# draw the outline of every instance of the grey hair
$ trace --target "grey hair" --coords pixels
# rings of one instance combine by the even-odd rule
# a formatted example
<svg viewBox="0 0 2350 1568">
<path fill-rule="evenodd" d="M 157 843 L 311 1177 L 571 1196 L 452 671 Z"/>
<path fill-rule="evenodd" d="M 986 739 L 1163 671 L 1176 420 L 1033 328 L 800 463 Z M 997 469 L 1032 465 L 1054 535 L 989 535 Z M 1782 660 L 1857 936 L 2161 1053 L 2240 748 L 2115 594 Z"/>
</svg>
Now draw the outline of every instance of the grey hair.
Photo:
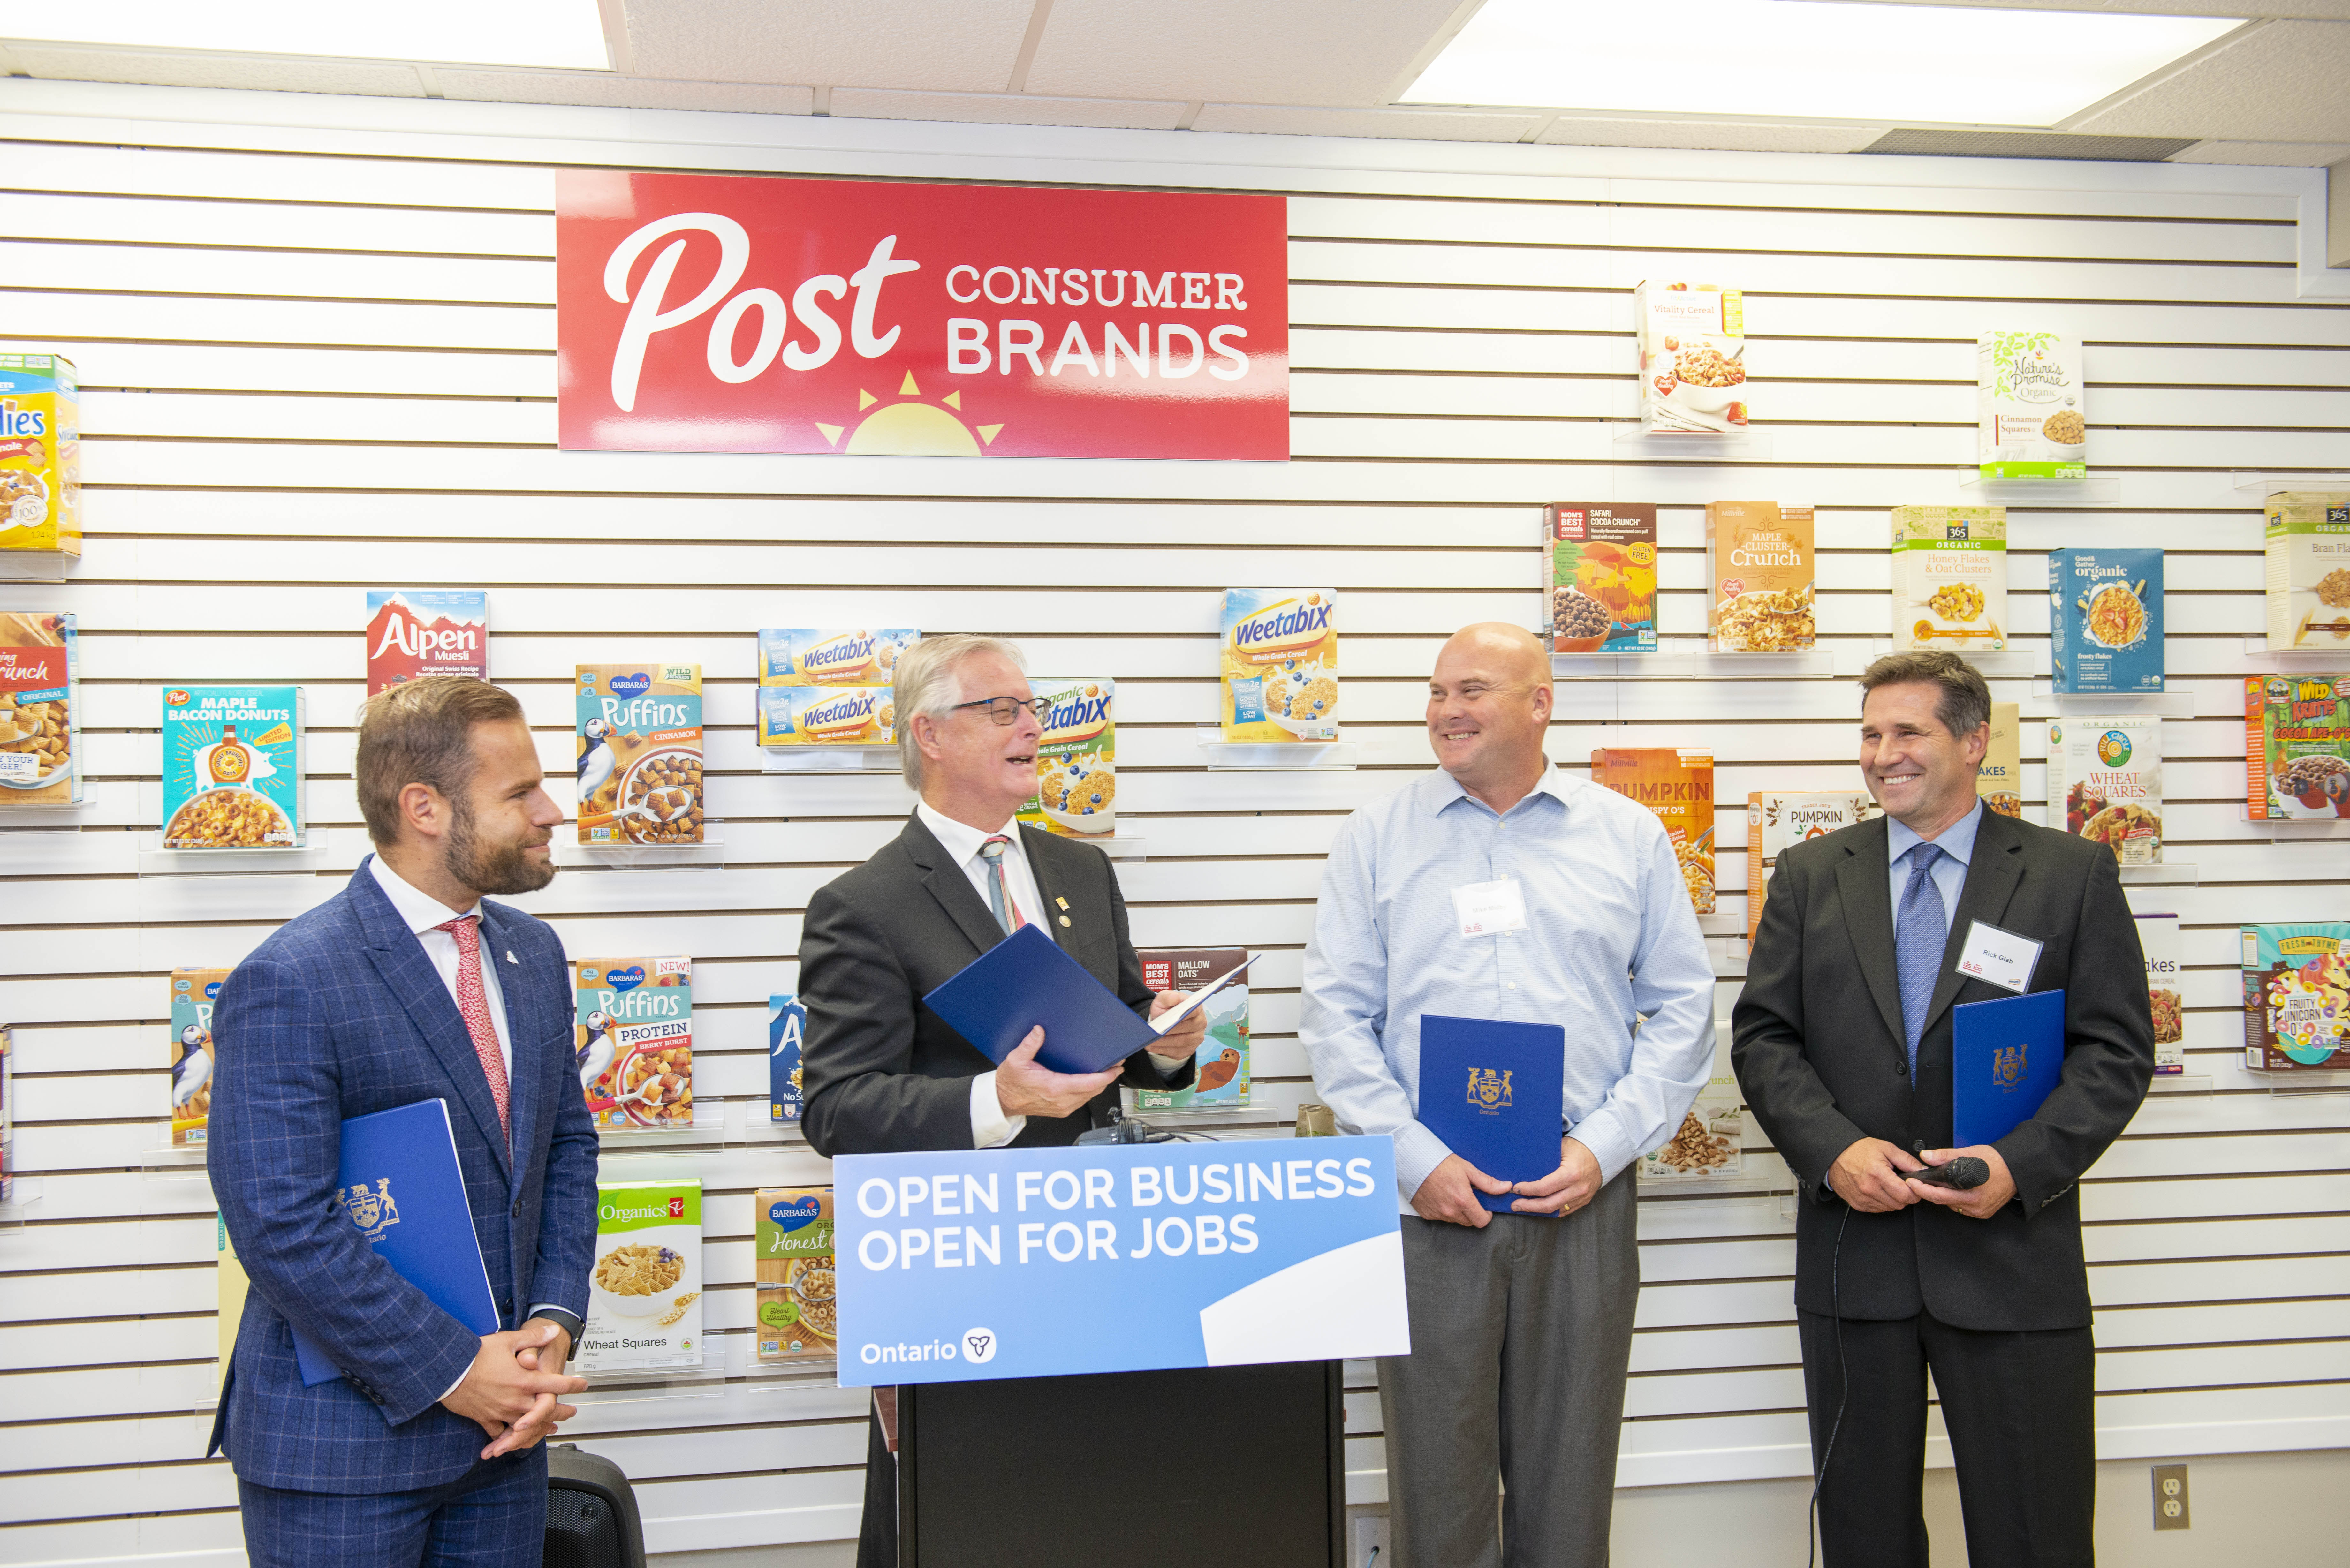
<svg viewBox="0 0 2350 1568">
<path fill-rule="evenodd" d="M 1003 656 L 1025 674 L 1024 656 L 1017 645 L 1006 639 L 972 634 L 949 634 L 933 637 L 925 636 L 899 656 L 892 691 L 896 742 L 907 786 L 919 794 L 922 788 L 924 760 L 914 738 L 913 720 L 920 715 L 941 722 L 961 698 L 957 677 L 961 666 L 972 656 L 990 652 Z"/>
</svg>

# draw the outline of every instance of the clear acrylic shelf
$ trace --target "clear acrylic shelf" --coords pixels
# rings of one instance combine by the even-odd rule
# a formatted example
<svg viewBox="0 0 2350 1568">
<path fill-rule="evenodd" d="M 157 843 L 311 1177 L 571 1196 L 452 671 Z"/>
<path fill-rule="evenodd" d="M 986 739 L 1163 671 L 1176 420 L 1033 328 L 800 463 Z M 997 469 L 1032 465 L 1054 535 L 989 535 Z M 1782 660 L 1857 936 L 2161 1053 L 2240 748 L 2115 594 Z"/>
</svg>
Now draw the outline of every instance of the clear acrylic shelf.
<svg viewBox="0 0 2350 1568">
<path fill-rule="evenodd" d="M 766 774 L 902 773 L 902 767 L 896 746 L 845 745 L 761 749 L 760 770 Z"/>
<path fill-rule="evenodd" d="M 2255 836 L 2266 836 L 2273 842 L 2287 842 L 2311 839 L 2350 838 L 2350 819 L 2254 819 L 2245 816 L 2241 819 Z"/>
<path fill-rule="evenodd" d="M 1199 742 L 1210 771 L 1292 771 L 1322 772 L 1354 771 L 1357 765 L 1357 747 L 1349 742 L 1229 742 L 1204 739 Z"/>
<path fill-rule="evenodd" d="M 1610 421 L 1610 443 L 1617 456 L 1705 462 L 1767 461 L 1773 453 L 1771 437 L 1748 431 L 1696 433 L 1650 433 L 1637 421 Z"/>
<path fill-rule="evenodd" d="M 80 557 L 57 550 L 0 550 L 0 581 L 36 583 L 65 583 L 68 566 Z"/>
<path fill-rule="evenodd" d="M 2214 1091 L 2215 1080 L 2212 1076 L 2197 1075 L 2158 1075 L 2151 1080 L 2148 1094 L 2183 1095 L 2193 1094 L 2209 1094 Z"/>
<path fill-rule="evenodd" d="M 37 1179 L 17 1177 L 13 1179 L 13 1190 L 9 1200 L 0 1204 L 0 1234 L 21 1229 L 36 1218 L 44 1195 L 43 1183 Z"/>
<path fill-rule="evenodd" d="M 2197 716 L 2196 693 L 2193 690 L 2143 693 L 2056 693 L 2049 679 L 2034 679 L 2029 694 L 2020 702 L 2020 716 L 2030 718 L 2055 718 L 2094 713 L 2149 714 L 2168 718 L 2191 719 Z"/>
<path fill-rule="evenodd" d="M 2120 482 L 2116 475 L 2094 475 L 2073 479 L 2045 478 L 1984 478 L 1976 468 L 1960 469 L 1958 483 L 1962 489 L 1971 492 L 1969 502 L 1991 504 L 2020 504 L 2095 506 L 2114 506 L 2120 502 Z"/>
<path fill-rule="evenodd" d="M 2282 491 L 2350 491 L 2350 472 L 2340 472 L 2304 473 L 2235 471 L 2232 476 L 2236 490 L 2264 500 L 2269 494 Z"/>
<path fill-rule="evenodd" d="M 596 846 L 577 844 L 576 825 L 566 824 L 559 826 L 551 846 L 553 861 L 560 867 L 716 866 L 723 863 L 724 822 L 705 819 L 702 842 L 686 844 L 635 844 Z"/>
<path fill-rule="evenodd" d="M 1825 678 L 1838 674 L 1836 652 L 1827 649 L 1771 653 L 1717 653 L 1700 646 L 1661 648 L 1656 652 L 1614 653 L 1554 653 L 1551 659 L 1555 676 L 1566 679 L 1693 679 L 1697 680 Z"/>
<path fill-rule="evenodd" d="M 2309 647 L 2282 649 L 2269 648 L 2265 637 L 2247 637 L 2243 643 L 2245 659 L 2251 664 L 2282 672 L 2315 673 L 2350 672 L 2350 641 L 2330 647 Z"/>
<path fill-rule="evenodd" d="M 2350 1094 L 2350 1070 L 2308 1069 L 2279 1070 L 2247 1067 L 2247 1071 L 2263 1084 L 2271 1095 L 2282 1096 L 2321 1095 Z"/>
<path fill-rule="evenodd" d="M 306 830 L 301 844 L 280 846 L 200 849 L 164 848 L 161 829 L 138 834 L 137 872 L 142 876 L 168 876 L 273 873 L 306 873 L 331 867 L 333 854 L 333 835 L 331 829 L 312 827 Z"/>
<path fill-rule="evenodd" d="M 84 782 L 82 800 L 73 802 L 52 802 L 35 805 L 20 805 L 0 800 L 0 828 L 50 826 L 78 828 L 84 824 L 105 786 L 93 782 Z"/>
<path fill-rule="evenodd" d="M 2121 881 L 2126 885 L 2169 885 L 2194 886 L 2199 883 L 2198 867 L 2195 864 L 2166 862 L 2155 865 L 2125 865 L 2118 867 Z"/>
</svg>

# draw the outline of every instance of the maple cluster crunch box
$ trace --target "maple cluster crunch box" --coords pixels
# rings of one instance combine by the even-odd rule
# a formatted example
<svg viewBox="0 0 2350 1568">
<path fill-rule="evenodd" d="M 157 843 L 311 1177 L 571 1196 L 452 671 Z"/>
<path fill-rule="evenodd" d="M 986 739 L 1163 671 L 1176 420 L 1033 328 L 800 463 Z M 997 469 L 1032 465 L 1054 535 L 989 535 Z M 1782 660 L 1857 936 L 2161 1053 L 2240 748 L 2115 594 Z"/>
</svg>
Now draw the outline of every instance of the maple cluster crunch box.
<svg viewBox="0 0 2350 1568">
<path fill-rule="evenodd" d="M 1591 753 L 1592 781 L 1626 795 L 1651 810 L 1662 820 L 1697 913 L 1712 914 L 1717 907 L 1712 755 L 1709 752 L 1663 748 L 1597 748 Z"/>
<path fill-rule="evenodd" d="M 1708 629 L 1711 648 L 1718 652 L 1777 652 L 1810 650 L 1814 645 L 1814 519 L 1812 506 L 1763 502 L 1722 501 L 1707 504 L 1706 540 L 1709 588 Z"/>
</svg>

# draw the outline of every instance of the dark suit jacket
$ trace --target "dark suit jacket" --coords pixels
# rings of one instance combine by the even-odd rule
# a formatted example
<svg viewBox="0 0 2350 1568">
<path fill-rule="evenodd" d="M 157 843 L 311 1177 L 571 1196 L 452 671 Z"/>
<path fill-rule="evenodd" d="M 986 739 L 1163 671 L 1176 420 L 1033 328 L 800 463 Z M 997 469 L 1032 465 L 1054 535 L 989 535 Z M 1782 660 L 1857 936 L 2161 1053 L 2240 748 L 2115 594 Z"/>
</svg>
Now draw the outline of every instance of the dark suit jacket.
<svg viewBox="0 0 2350 1568">
<path fill-rule="evenodd" d="M 1978 919 L 2044 942 L 2030 989 L 2065 991 L 2065 1056 L 2060 1080 L 2038 1112 L 1995 1144 L 2017 1183 L 2017 1199 L 1981 1221 L 1924 1201 L 1887 1215 L 1852 1212 L 1841 1251 L 1841 1312 L 1846 1317 L 1887 1320 L 1927 1311 L 1953 1326 L 1981 1330 L 2044 1330 L 2084 1326 L 2091 1321 L 2074 1183 L 2121 1131 L 2140 1104 L 2153 1072 L 2153 1030 L 2140 946 L 2109 848 L 1985 811 L 1920 1044 L 1916 1089 L 1908 1075 L 1888 883 L 1888 821 L 1881 816 L 1786 850 L 1777 860 L 1733 1022 L 1735 1071 L 1748 1103 L 1813 1199 L 1799 1206 L 1795 1303 L 1805 1312 L 1830 1313 L 1832 1250 L 1846 1210 L 1823 1180 L 1837 1155 L 1866 1135 L 1912 1151 L 1952 1143 L 1952 1006 L 2012 994 L 1955 970 L 1970 926 Z"/>
<path fill-rule="evenodd" d="M 899 838 L 812 897 L 804 920 L 798 983 L 808 1018 L 803 1053 L 804 1127 L 813 1147 L 825 1155 L 970 1148 L 970 1079 L 995 1064 L 920 1002 L 922 998 L 1004 937 L 988 904 L 919 817 L 911 817 Z M 1063 949 L 1141 1014 L 1153 1001 L 1128 936 L 1127 912 L 1111 864 L 1098 848 L 1022 826 L 1022 842 L 1051 918 L 1046 929 Z M 1114 1084 L 1083 1111 L 1060 1119 L 1030 1116 L 1014 1147 L 1067 1145 L 1090 1127 L 1104 1125 L 1118 1094 Z M 1142 1087 L 1169 1086 L 1140 1052 L 1127 1063 L 1123 1081 Z M 1189 1063 L 1171 1086 L 1187 1085 L 1193 1069 Z"/>
<path fill-rule="evenodd" d="M 479 1352 L 479 1337 L 397 1275 L 333 1202 L 342 1119 L 436 1098 L 447 1101 L 472 1217 L 504 1328 L 515 1328 L 538 1303 L 585 1315 L 596 1227 L 598 1138 L 573 1069 L 573 995 L 560 940 L 539 919 L 484 898 L 480 907 L 482 960 L 497 964 L 511 1042 L 511 1149 L 469 1032 L 446 985 L 363 861 L 343 892 L 276 931 L 223 983 L 215 1014 L 216 1065 L 206 1162 L 225 1225 L 252 1282 L 208 1451 L 224 1445 L 238 1477 L 276 1489 L 367 1495 L 421 1489 L 465 1477 L 485 1442 L 481 1428 L 438 1405 Z M 299 1323 L 345 1372 L 341 1379 L 303 1387 L 289 1324 Z"/>
</svg>

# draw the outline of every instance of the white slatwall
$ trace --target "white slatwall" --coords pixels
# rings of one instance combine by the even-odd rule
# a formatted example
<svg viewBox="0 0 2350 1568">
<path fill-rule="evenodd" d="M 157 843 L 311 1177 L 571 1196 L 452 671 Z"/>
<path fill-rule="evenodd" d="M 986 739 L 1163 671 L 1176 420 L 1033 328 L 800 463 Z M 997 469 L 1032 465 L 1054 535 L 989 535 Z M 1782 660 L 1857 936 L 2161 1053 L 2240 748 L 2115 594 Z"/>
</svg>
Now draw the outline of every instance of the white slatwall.
<svg viewBox="0 0 2350 1568">
<path fill-rule="evenodd" d="M 0 583 L 0 607 L 78 612 L 95 805 L 74 827 L 0 827 L 9 918 L 0 1014 L 19 1021 L 22 1165 L 45 1189 L 33 1223 L 0 1240 L 0 1561 L 235 1553 L 232 1476 L 195 1458 L 215 1371 L 212 1207 L 203 1183 L 145 1170 L 166 1105 L 165 971 L 236 961 L 278 922 L 335 890 L 362 849 L 348 772 L 367 586 L 486 586 L 494 675 L 525 701 L 550 765 L 567 773 L 573 664 L 651 656 L 704 664 L 723 868 L 573 870 L 527 902 L 574 950 L 695 955 L 705 1103 L 727 1101 L 730 1130 L 681 1157 L 629 1152 L 614 1175 L 697 1169 L 710 1188 L 708 1322 L 739 1360 L 751 1310 L 748 1189 L 825 1179 L 806 1146 L 739 1132 L 764 1102 L 764 998 L 793 985 L 799 917 L 810 891 L 886 841 L 910 804 L 897 780 L 763 777 L 752 748 L 752 628 L 865 621 L 1014 635 L 1039 669 L 1110 673 L 1120 682 L 1121 824 L 1150 854 L 1120 868 L 1140 942 L 1267 946 L 1256 1005 L 1261 1130 L 1310 1096 L 1295 992 L 1322 856 L 1343 814 L 1428 766 L 1418 687 L 1443 635 L 1464 621 L 1538 616 L 1537 505 L 1573 497 L 1662 503 L 1666 636 L 1701 631 L 1701 503 L 1729 495 L 1818 504 L 1824 636 L 1852 666 L 1887 629 L 1887 507 L 1969 499 L 1974 334 L 1984 326 L 2050 322 L 2086 339 L 2095 467 L 2119 479 L 2110 507 L 2014 509 L 2012 623 L 2044 657 L 2044 553 L 2063 544 L 2157 543 L 2168 550 L 2168 668 L 2198 715 L 2168 722 L 2169 852 L 2200 884 L 2132 894 L 2185 917 L 2189 1066 L 2211 1089 L 2154 1098 L 2085 1185 L 2106 1455 L 2350 1446 L 2350 1097 L 2276 1096 L 2239 1069 L 2234 924 L 2350 911 L 2344 845 L 2259 841 L 2238 820 L 2241 746 L 2234 694 L 2262 616 L 2259 514 L 2230 470 L 2350 468 L 2350 306 L 2299 299 L 2303 188 L 2273 171 L 1419 146 L 187 93 L 12 81 L 0 86 L 0 349 L 65 351 L 84 379 L 88 551 L 64 587 Z M 1258 189 L 1291 192 L 1295 461 L 1270 465 L 559 453 L 555 448 L 552 170 L 562 163 Z M 1790 1228 L 1767 1197 L 1649 1198 L 1622 1480 L 1632 1485 L 1804 1473 Z M 595 1407 L 575 1432 L 637 1478 L 655 1552 L 851 1536 L 865 1441 L 858 1393 L 743 1378 Z M 268 677 L 309 686 L 312 812 L 332 846 L 315 875 L 164 877 L 137 849 L 155 818 L 159 686 Z M 1742 908 L 1743 795 L 1755 787 L 1850 787 L 1855 697 L 1849 681 L 1643 679 L 1565 687 L 1551 751 L 1574 767 L 1597 744 L 1705 744 L 1718 755 L 1726 931 Z M 1339 587 L 1353 775 L 1206 774 L 1193 726 L 1213 715 L 1217 593 L 1227 585 L 1298 582 Z M 1677 275 L 1745 287 L 1760 453 L 1724 468 L 1656 459 L 1614 440 L 1633 399 L 1629 286 Z M 1384 1496 L 1376 1394 L 1357 1367 L 1348 1459 L 1355 1501 Z M 2026 722 L 2027 793 L 2038 799 L 2041 746 Z"/>
</svg>

